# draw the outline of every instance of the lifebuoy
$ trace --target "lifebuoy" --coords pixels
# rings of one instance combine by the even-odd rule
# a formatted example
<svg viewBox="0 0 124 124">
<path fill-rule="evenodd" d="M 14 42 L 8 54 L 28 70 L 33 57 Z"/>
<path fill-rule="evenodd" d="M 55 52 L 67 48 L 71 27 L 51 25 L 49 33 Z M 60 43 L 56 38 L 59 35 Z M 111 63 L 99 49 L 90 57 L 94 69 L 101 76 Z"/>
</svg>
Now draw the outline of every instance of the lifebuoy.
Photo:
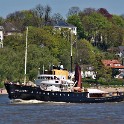
<svg viewBox="0 0 124 124">
<path fill-rule="evenodd" d="M 47 88 L 47 86 L 41 85 L 40 86 L 41 90 L 46 90 Z"/>
</svg>

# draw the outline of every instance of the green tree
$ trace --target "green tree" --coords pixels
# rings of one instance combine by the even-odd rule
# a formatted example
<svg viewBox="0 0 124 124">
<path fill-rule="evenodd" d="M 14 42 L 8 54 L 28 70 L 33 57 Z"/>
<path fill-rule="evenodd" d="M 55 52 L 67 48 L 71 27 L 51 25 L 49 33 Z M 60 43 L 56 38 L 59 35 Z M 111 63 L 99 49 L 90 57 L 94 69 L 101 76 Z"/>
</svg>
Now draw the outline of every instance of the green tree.
<svg viewBox="0 0 124 124">
<path fill-rule="evenodd" d="M 99 53 L 97 53 L 96 56 L 95 60 L 93 64 L 94 66 L 94 70 L 96 73 L 96 81 L 99 82 L 108 82 L 108 85 L 111 80 L 112 75 L 112 71 L 111 68 L 107 68 L 103 66 L 105 65 L 103 65 L 101 60 L 105 58 L 104 57 L 103 54 Z"/>
<path fill-rule="evenodd" d="M 78 62 L 81 64 L 88 64 L 86 65 L 91 64 L 94 62 L 95 56 L 93 47 L 87 40 L 83 39 L 84 40 L 80 40 L 77 44 L 78 58 Z"/>
<path fill-rule="evenodd" d="M 117 15 L 113 15 L 112 19 L 112 23 L 116 26 L 121 27 L 119 28 L 124 28 L 124 21 L 122 17 Z"/>
<path fill-rule="evenodd" d="M 109 28 L 106 28 L 106 29 L 102 31 L 103 37 L 103 41 L 105 47 L 106 45 L 106 49 L 107 49 L 111 47 L 115 47 L 120 46 L 123 42 L 124 30 L 120 28 L 117 26 L 114 25 Z"/>
<path fill-rule="evenodd" d="M 33 19 L 35 19 L 32 11 L 30 10 L 25 10 L 21 11 L 17 11 L 8 15 L 6 19 L 6 23 L 10 23 L 14 25 L 18 30 L 25 30 L 25 26 L 37 26 L 35 20 Z"/>
<path fill-rule="evenodd" d="M 104 34 L 102 34 L 102 31 L 107 28 L 111 27 L 112 23 L 107 20 L 107 18 L 98 13 L 94 12 L 96 13 L 93 13 L 89 15 L 85 16 L 82 18 L 82 22 L 84 29 L 86 35 L 88 40 L 95 44 L 96 47 L 100 42 L 103 42 L 101 38 L 101 36 L 102 38 Z"/>
<path fill-rule="evenodd" d="M 70 67 L 70 42 L 66 41 L 67 40 L 60 38 L 62 37 L 55 37 L 51 32 L 51 28 L 47 28 L 47 26 L 45 29 L 41 28 L 29 27 L 28 38 L 28 52 L 27 71 L 27 79 L 33 80 L 36 77 L 39 67 L 41 72 L 43 71 L 42 68 L 44 64 L 45 69 L 49 69 L 49 66 L 53 64 L 57 66 L 60 61 L 68 70 Z M 25 44 L 25 33 L 24 31 L 22 35 L 18 34 L 10 36 L 4 39 L 4 48 L 2 49 L 0 49 L 0 75 L 4 81 L 7 78 L 11 80 L 17 80 L 23 81 L 24 73 L 24 64 Z"/>
<path fill-rule="evenodd" d="M 77 34 L 79 39 L 86 37 L 84 35 L 84 31 L 82 23 L 79 16 L 77 15 L 71 15 L 73 16 L 69 16 L 67 20 L 68 23 L 72 24 L 77 27 Z"/>
<path fill-rule="evenodd" d="M 0 18 L 0 27 L 4 22 L 6 20 L 1 17 Z"/>
</svg>

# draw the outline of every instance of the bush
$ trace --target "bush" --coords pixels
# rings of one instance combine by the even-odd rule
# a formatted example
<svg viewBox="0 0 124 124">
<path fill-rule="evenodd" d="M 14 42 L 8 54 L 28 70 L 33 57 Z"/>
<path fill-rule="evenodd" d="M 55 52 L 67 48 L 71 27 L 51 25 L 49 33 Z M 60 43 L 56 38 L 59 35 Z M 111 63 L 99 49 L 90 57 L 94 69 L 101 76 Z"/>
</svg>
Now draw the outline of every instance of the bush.
<svg viewBox="0 0 124 124">
<path fill-rule="evenodd" d="M 86 88 L 91 86 L 89 85 L 91 84 L 89 84 L 85 82 L 83 82 L 82 85 L 82 87 Z"/>
<path fill-rule="evenodd" d="M 4 83 L 2 82 L 0 82 L 0 88 L 3 88 L 4 87 Z"/>
<path fill-rule="evenodd" d="M 90 86 L 91 85 L 98 85 L 96 84 L 103 85 L 113 85 L 114 86 L 115 85 L 120 86 L 124 86 L 124 79 L 111 79 L 110 81 L 106 81 L 106 79 L 104 78 L 99 78 L 99 80 L 97 80 L 91 79 L 85 78 L 82 79 L 83 85 L 87 85 L 86 84 Z"/>
<path fill-rule="evenodd" d="M 119 80 L 121 79 L 111 79 L 111 81 L 107 82 L 103 80 L 99 80 L 99 84 L 104 85 L 116 85 L 120 86 L 121 84 L 123 87 L 124 83 L 124 80 L 123 79 Z"/>
<path fill-rule="evenodd" d="M 89 78 L 84 78 L 83 77 L 82 82 L 92 83 L 96 83 L 96 80 Z"/>
</svg>

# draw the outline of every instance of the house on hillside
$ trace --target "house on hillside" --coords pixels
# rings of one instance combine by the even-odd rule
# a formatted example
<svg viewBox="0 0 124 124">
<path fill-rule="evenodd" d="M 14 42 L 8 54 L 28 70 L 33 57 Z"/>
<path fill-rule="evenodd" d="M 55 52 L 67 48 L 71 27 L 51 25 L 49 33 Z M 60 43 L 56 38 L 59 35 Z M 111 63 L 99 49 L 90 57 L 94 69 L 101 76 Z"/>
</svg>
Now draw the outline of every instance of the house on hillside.
<svg viewBox="0 0 124 124">
<path fill-rule="evenodd" d="M 61 30 L 63 28 L 68 29 L 75 35 L 77 35 L 77 27 L 62 20 L 58 20 L 60 21 L 56 21 L 53 23 L 53 27 L 57 30 Z"/>
<path fill-rule="evenodd" d="M 109 67 L 113 68 L 117 67 L 121 68 L 119 67 L 122 66 L 120 62 L 117 60 L 101 60 L 103 64 L 105 67 Z"/>
<path fill-rule="evenodd" d="M 5 37 L 10 35 L 14 35 L 18 33 L 19 34 L 21 34 L 21 31 L 16 28 L 12 23 L 5 23 L 1 26 L 0 27 L 0 48 L 3 48 L 3 41 Z"/>
<path fill-rule="evenodd" d="M 116 71 L 117 73 L 118 71 L 117 75 L 113 76 L 116 78 L 124 78 L 124 66 L 117 60 L 101 60 L 103 65 L 106 67 L 111 68 L 113 73 Z"/>
<path fill-rule="evenodd" d="M 15 35 L 15 33 L 21 33 L 21 31 L 17 29 L 17 27 L 11 23 L 9 21 L 8 23 L 4 23 L 3 26 L 5 31 L 4 36 Z"/>
<path fill-rule="evenodd" d="M 124 65 L 124 46 L 118 46 L 117 50 L 116 55 L 118 55 L 119 59 L 120 57 L 122 61 L 122 65 Z"/>
<path fill-rule="evenodd" d="M 124 46 L 118 46 L 118 49 L 117 54 L 120 58 L 124 57 Z"/>
</svg>

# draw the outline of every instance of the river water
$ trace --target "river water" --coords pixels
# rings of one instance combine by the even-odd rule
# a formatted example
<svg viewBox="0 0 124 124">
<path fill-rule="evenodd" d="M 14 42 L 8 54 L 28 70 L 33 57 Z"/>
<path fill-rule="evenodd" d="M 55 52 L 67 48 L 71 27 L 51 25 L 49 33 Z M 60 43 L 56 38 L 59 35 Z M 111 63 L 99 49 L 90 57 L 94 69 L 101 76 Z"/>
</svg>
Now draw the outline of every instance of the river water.
<svg viewBox="0 0 124 124">
<path fill-rule="evenodd" d="M 1 95 L 0 93 L 0 124 L 124 124 L 124 102 L 116 103 L 100 103 L 94 104 L 96 103 L 90 104 L 64 103 L 53 103 L 51 102 L 47 103 L 43 102 L 41 103 L 31 102 L 11 103 L 7 95 Z"/>
</svg>

